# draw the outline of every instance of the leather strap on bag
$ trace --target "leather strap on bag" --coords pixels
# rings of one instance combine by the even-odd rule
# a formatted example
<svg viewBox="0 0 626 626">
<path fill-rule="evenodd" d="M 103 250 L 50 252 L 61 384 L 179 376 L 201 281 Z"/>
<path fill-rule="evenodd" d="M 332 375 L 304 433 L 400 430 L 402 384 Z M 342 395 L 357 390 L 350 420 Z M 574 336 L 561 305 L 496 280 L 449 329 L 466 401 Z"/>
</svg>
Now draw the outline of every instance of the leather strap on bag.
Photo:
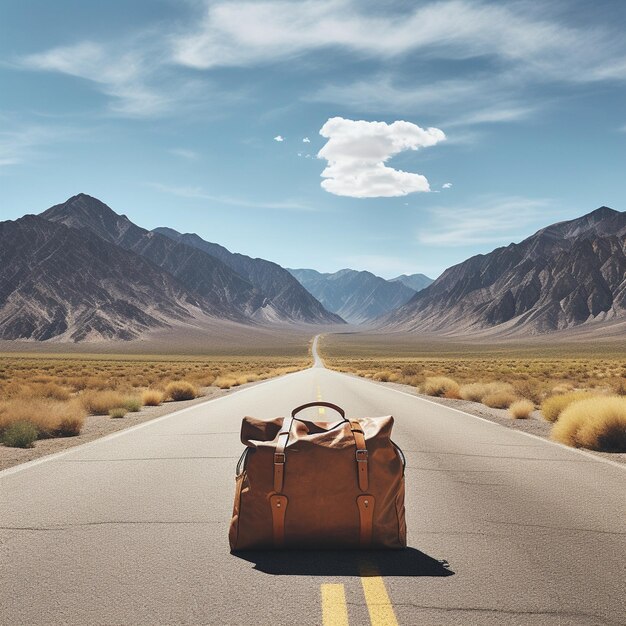
<svg viewBox="0 0 626 626">
<path fill-rule="evenodd" d="M 321 401 L 317 401 L 315 402 L 310 402 L 295 408 L 291 413 L 291 417 L 295 417 L 297 413 L 304 409 L 316 406 L 321 406 L 325 407 L 330 408 L 338 412 L 345 421 L 345 411 L 338 406 L 332 403 Z"/>
<path fill-rule="evenodd" d="M 363 492 L 367 492 L 369 488 L 368 473 L 368 451 L 366 446 L 365 437 L 360 423 L 356 420 L 350 421 L 351 430 L 355 439 L 356 449 L 356 454 L 357 470 L 359 487 Z"/>
<path fill-rule="evenodd" d="M 274 455 L 274 491 L 282 494 L 284 478 L 284 469 L 286 457 L 285 454 L 285 449 L 287 445 L 291 428 L 294 420 L 293 415 L 292 417 L 283 419 L 283 424 L 277 438 L 277 443 Z"/>
<path fill-rule="evenodd" d="M 368 452 L 366 444 L 365 437 L 361 424 L 358 420 L 351 420 L 350 424 L 356 447 L 356 455 L 358 482 L 361 492 L 367 492 L 369 488 L 368 466 L 369 466 Z M 375 498 L 370 494 L 365 493 L 357 497 L 357 504 L 359 512 L 360 527 L 359 542 L 360 548 L 367 549 L 371 546 Z"/>
<path fill-rule="evenodd" d="M 375 501 L 374 497 L 369 494 L 362 494 L 357 497 L 357 503 L 359 512 L 360 524 L 360 529 L 359 544 L 362 549 L 366 549 L 370 547 L 372 538 L 373 520 Z"/>
<path fill-rule="evenodd" d="M 284 544 L 285 526 L 285 518 L 288 501 L 287 497 L 282 494 L 284 483 L 284 470 L 286 458 L 285 452 L 288 442 L 290 433 L 294 420 L 293 416 L 283 419 L 283 423 L 281 429 L 278 434 L 276 448 L 274 454 L 274 494 L 270 496 L 270 503 L 272 515 L 273 535 L 274 547 L 282 547 Z"/>
<path fill-rule="evenodd" d="M 275 547 L 282 547 L 284 544 L 285 528 L 285 517 L 288 500 L 285 495 L 275 494 L 270 497 L 270 503 L 272 512 L 273 532 L 273 541 Z"/>
</svg>

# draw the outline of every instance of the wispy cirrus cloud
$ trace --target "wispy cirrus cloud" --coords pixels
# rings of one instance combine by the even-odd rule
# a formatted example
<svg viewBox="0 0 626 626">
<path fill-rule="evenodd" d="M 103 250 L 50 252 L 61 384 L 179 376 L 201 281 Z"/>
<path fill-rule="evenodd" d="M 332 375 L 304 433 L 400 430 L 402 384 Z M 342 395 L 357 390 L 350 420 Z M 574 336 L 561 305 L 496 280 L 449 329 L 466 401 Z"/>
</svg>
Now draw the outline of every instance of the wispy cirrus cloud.
<svg viewBox="0 0 626 626">
<path fill-rule="evenodd" d="M 429 58 L 460 60 L 490 56 L 509 63 L 522 64 L 526 71 L 549 75 L 561 81 L 626 79 L 626 51 L 623 45 L 616 47 L 614 38 L 608 38 L 607 28 L 585 28 L 565 24 L 556 7 L 538 7 L 528 3 L 489 3 L 476 0 L 441 0 L 413 5 L 383 3 L 379 6 L 356 0 L 305 0 L 297 3 L 286 0 L 243 1 L 204 1 L 204 14 L 198 25 L 175 34 L 171 38 L 174 60 L 181 64 L 201 69 L 234 66 L 247 66 L 286 60 L 323 49 L 343 48 L 357 55 L 386 59 L 417 52 Z"/>
<path fill-rule="evenodd" d="M 528 228 L 558 219 L 562 209 L 551 199 L 497 196 L 485 196 L 477 199 L 470 205 L 466 205 L 461 208 L 441 206 L 431 207 L 429 211 L 433 217 L 433 222 L 440 225 L 428 230 L 420 230 L 417 237 L 419 243 L 430 246 L 460 247 L 475 244 L 507 244 L 513 241 L 518 241 L 531 234 Z"/>
<path fill-rule="evenodd" d="M 192 3 L 189 19 L 170 24 L 160 24 L 121 41 L 80 41 L 23 56 L 14 65 L 24 69 L 57 72 L 86 79 L 109 98 L 109 113 L 127 117 L 156 117 L 171 114 L 187 104 L 212 102 L 220 90 L 202 74 L 185 72 L 286 62 L 322 51 L 338 49 L 380 65 L 403 57 L 421 60 L 443 60 L 460 63 L 473 59 L 490 67 L 484 76 L 468 76 L 464 67 L 457 79 L 419 81 L 419 86 L 403 87 L 390 79 L 370 82 L 356 81 L 343 85 L 311 86 L 311 98 L 361 107 L 359 112 L 376 108 L 377 113 L 395 105 L 396 112 L 449 103 L 467 106 L 465 124 L 518 120 L 533 112 L 522 96 L 524 86 L 534 82 L 588 82 L 626 80 L 626 44 L 608 22 L 602 27 L 586 28 L 564 23 L 561 16 L 546 6 L 540 10 L 531 3 L 488 3 L 475 0 L 438 0 L 414 5 L 402 3 L 377 5 L 355 0 L 314 0 L 208 1 Z"/>
<path fill-rule="evenodd" d="M 11 130 L 0 130 L 0 168 L 16 165 L 41 157 L 48 146 L 73 139 L 81 132 L 74 128 L 65 127 L 45 126 L 38 124 L 26 124 L 10 120 Z"/>
<path fill-rule="evenodd" d="M 311 51 L 332 47 L 343 47 L 362 54 L 390 57 L 417 50 L 432 48 L 433 56 L 458 59 L 494 54 L 509 58 L 539 57 L 550 51 L 575 44 L 577 33 L 573 30 L 504 5 L 486 4 L 469 0 L 451 0 L 428 3 L 401 13 L 391 11 L 385 3 L 379 11 L 371 10 L 371 5 L 353 0 L 307 0 L 295 3 L 285 0 L 271 0 L 262 2 L 207 2 L 204 16 L 198 28 L 173 38 L 176 61 L 183 64 L 204 69 L 219 66 L 242 66 L 289 58 Z"/>
<path fill-rule="evenodd" d="M 389 74 L 380 75 L 346 84 L 326 84 L 316 92 L 304 97 L 305 101 L 334 103 L 357 111 L 376 112 L 402 112 L 407 114 L 427 116 L 431 119 L 437 119 L 436 123 L 449 129 L 461 126 L 518 121 L 527 118 L 540 109 L 540 105 L 535 101 L 531 104 L 527 103 L 523 84 L 513 76 L 506 73 L 491 75 L 484 73 L 474 76 L 456 79 L 436 80 L 430 83 L 399 86 Z"/>
<path fill-rule="evenodd" d="M 253 201 L 239 197 L 208 193 L 203 188 L 199 187 L 167 185 L 160 183 L 149 182 L 145 185 L 159 192 L 188 199 L 203 200 L 242 208 L 261 209 L 269 209 L 293 211 L 315 211 L 314 207 L 295 200 L 265 201 Z"/>
<path fill-rule="evenodd" d="M 167 62 L 168 52 L 162 49 L 163 40 L 153 35 L 141 36 L 128 41 L 100 43 L 85 41 L 70 45 L 57 47 L 38 53 L 24 56 L 16 61 L 16 66 L 26 70 L 55 72 L 72 76 L 88 81 L 98 90 L 108 97 L 108 113 L 117 116 L 135 118 L 152 118 L 185 111 L 188 107 L 208 103 L 209 87 L 206 81 L 195 77 L 184 76 L 174 70 Z"/>
</svg>

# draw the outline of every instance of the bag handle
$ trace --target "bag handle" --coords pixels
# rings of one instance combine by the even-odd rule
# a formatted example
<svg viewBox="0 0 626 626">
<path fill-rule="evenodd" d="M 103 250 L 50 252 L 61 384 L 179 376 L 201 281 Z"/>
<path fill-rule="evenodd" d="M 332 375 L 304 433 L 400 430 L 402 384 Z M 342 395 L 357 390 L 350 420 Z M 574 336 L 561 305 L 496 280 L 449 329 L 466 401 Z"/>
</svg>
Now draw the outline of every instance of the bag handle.
<svg viewBox="0 0 626 626">
<path fill-rule="evenodd" d="M 321 406 L 329 408 L 334 410 L 340 414 L 343 419 L 347 421 L 345 417 L 345 411 L 338 406 L 332 403 L 320 401 L 307 403 L 295 408 L 291 413 L 292 419 L 299 412 L 304 409 L 317 406 Z"/>
</svg>

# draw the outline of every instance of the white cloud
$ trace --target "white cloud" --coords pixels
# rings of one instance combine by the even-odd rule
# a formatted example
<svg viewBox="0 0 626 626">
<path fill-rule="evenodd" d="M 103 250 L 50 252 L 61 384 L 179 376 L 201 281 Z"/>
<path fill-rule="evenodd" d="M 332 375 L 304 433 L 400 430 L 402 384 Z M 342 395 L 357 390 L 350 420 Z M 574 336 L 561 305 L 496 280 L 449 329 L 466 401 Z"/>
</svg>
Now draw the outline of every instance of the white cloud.
<svg viewBox="0 0 626 626">
<path fill-rule="evenodd" d="M 415 192 L 423 192 L 431 190 L 428 181 L 423 175 L 394 169 L 384 164 L 392 157 L 401 152 L 435 145 L 446 138 L 444 132 L 437 128 L 424 129 L 412 123 L 404 121 L 396 121 L 391 124 L 379 122 L 358 121 L 335 117 L 329 119 L 320 130 L 320 135 L 329 139 L 317 156 L 329 162 L 321 175 L 325 179 L 321 184 L 325 190 L 336 195 L 356 197 L 358 198 L 402 196 Z"/>
<path fill-rule="evenodd" d="M 534 224 L 544 225 L 550 218 L 559 219 L 560 210 L 552 200 L 518 197 L 483 196 L 469 206 L 457 207 L 436 206 L 429 209 L 434 222 L 440 226 L 428 231 L 424 230 L 418 233 L 418 241 L 425 245 L 453 247 L 469 246 L 476 243 L 507 244 L 513 241 L 518 241 L 528 235 L 527 229 Z"/>
<path fill-rule="evenodd" d="M 558 7 L 538 6 L 528 2 L 504 3 L 488 3 L 475 0 L 443 0 L 417 3 L 403 3 L 399 7 L 356 0 L 235 0 L 223 1 L 204 0 L 204 16 L 188 30 L 182 30 L 171 37 L 174 60 L 183 65 L 201 69 L 230 66 L 247 66 L 292 59 L 298 56 L 323 49 L 341 48 L 360 56 L 368 56 L 380 60 L 416 52 L 425 57 L 457 60 L 492 57 L 503 63 L 521 64 L 536 75 L 575 82 L 626 79 L 626 50 L 618 44 L 620 31 L 609 27 L 568 26 Z"/>
<path fill-rule="evenodd" d="M 194 0 L 189 22 L 162 23 L 119 41 L 100 42 L 82 41 L 18 59 L 17 67 L 59 72 L 88 80 L 109 98 L 109 112 L 125 117 L 154 117 L 180 111 L 181 103 L 215 103 L 215 87 L 197 76 L 191 77 L 180 68 L 209 69 L 234 66 L 249 67 L 265 63 L 290 62 L 304 55 L 339 49 L 359 58 L 370 58 L 379 63 L 402 56 L 459 61 L 478 59 L 491 69 L 482 76 L 468 76 L 463 65 L 463 78 L 402 87 L 389 83 L 381 89 L 374 81 L 324 87 L 313 97 L 335 102 L 360 101 L 360 111 L 383 111 L 394 105 L 396 114 L 416 112 L 416 105 L 440 111 L 439 103 L 463 105 L 469 123 L 511 121 L 527 115 L 538 106 L 528 107 L 519 99 L 530 83 L 615 81 L 626 79 L 626 49 L 617 27 L 610 24 L 591 27 L 569 26 L 558 9 L 547 5 L 538 8 L 531 2 L 487 3 L 476 0 L 443 0 L 417 3 L 376 3 L 353 0 Z M 512 89 L 502 88 L 501 77 Z M 491 107 L 489 94 L 497 96 Z"/>
<path fill-rule="evenodd" d="M 16 65 L 27 70 L 57 72 L 89 81 L 101 92 L 109 97 L 108 112 L 116 116 L 139 118 L 159 117 L 173 112 L 180 113 L 188 108 L 189 103 L 196 105 L 208 102 L 209 91 L 205 82 L 196 78 L 186 78 L 167 65 L 168 50 L 163 50 L 163 43 L 159 38 L 139 37 L 138 40 L 103 44 L 86 41 L 72 45 L 53 48 L 43 52 L 22 57 Z M 216 100 L 216 94 L 212 93 L 212 100 Z"/>
<path fill-rule="evenodd" d="M 150 69 L 143 55 L 136 50 L 120 51 L 116 52 L 106 46 L 90 42 L 83 42 L 74 45 L 54 48 L 42 53 L 26 56 L 21 61 L 21 65 L 28 69 L 54 71 L 82 78 L 96 83 L 101 91 L 112 98 L 110 110 L 114 113 L 132 117 L 146 117 L 162 114 L 177 98 L 173 91 L 168 92 L 150 88 L 145 81 Z"/>
<path fill-rule="evenodd" d="M 278 142 L 282 142 L 284 141 L 284 137 L 280 136 L 282 135 L 278 135 L 274 137 L 274 141 Z"/>
<path fill-rule="evenodd" d="M 512 8 L 494 4 L 488 5 L 468 0 L 451 0 L 429 3 L 410 10 L 401 15 L 391 11 L 367 11 L 368 5 L 356 0 L 303 0 L 295 3 L 285 0 L 207 2 L 205 14 L 198 28 L 191 32 L 183 33 L 173 39 L 176 60 L 182 64 L 204 69 L 219 66 L 241 66 L 289 58 L 307 51 L 336 46 L 347 48 L 362 54 L 389 57 L 424 48 L 432 48 L 439 56 L 456 59 L 470 58 L 487 54 L 496 54 L 508 58 L 538 58 L 567 44 L 574 44 L 577 33 L 559 25 Z"/>
<path fill-rule="evenodd" d="M 453 184 L 449 182 L 442 184 L 442 189 L 447 189 L 452 188 Z"/>
<path fill-rule="evenodd" d="M 303 143 L 310 143 L 310 139 L 308 137 L 304 137 L 302 140 Z"/>
</svg>

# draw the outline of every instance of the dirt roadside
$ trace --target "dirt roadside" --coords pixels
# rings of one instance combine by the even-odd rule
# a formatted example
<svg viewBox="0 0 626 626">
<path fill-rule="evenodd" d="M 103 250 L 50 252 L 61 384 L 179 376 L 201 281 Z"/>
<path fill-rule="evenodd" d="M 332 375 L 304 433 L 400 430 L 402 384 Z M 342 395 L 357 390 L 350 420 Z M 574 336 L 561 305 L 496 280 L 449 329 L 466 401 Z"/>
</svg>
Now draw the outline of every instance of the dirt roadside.
<svg viewBox="0 0 626 626">
<path fill-rule="evenodd" d="M 0 471 L 16 465 L 37 459 L 44 456 L 62 451 L 66 449 L 92 441 L 108 435 L 203 402 L 236 392 L 237 390 L 256 384 L 251 383 L 227 390 L 223 390 L 216 387 L 208 387 L 201 390 L 203 395 L 193 400 L 173 402 L 169 401 L 154 407 L 144 406 L 139 412 L 129 413 L 123 418 L 115 419 L 108 416 L 87 416 L 83 429 L 79 435 L 71 437 L 63 437 L 37 440 L 32 448 L 14 448 L 0 445 Z"/>
</svg>

